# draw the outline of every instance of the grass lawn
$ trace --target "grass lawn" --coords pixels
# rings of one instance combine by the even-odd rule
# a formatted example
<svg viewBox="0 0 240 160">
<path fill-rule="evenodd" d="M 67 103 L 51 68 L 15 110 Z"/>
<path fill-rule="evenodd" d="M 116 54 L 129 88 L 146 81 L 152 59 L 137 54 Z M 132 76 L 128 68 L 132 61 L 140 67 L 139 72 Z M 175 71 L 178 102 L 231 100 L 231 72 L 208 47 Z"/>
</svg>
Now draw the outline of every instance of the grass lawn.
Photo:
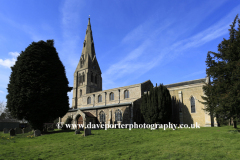
<svg viewBox="0 0 240 160">
<path fill-rule="evenodd" d="M 85 137 L 81 135 L 75 135 L 73 130 L 64 132 L 56 130 L 51 133 L 43 135 L 39 137 L 31 137 L 32 134 L 28 133 L 24 134 L 18 134 L 17 136 L 11 137 L 7 134 L 0 133 L 0 159 L 8 160 L 13 159 L 15 160 L 20 159 L 65 159 L 83 160 L 94 159 L 98 160 L 101 159 L 136 159 L 140 160 L 145 159 L 221 159 L 240 159 L 240 137 L 239 130 L 235 130 L 230 126 L 224 127 L 205 128 L 195 129 L 183 129 L 173 130 L 169 129 L 164 131 L 163 129 L 154 130 L 152 131 L 148 129 L 133 129 L 130 131 L 126 129 L 92 130 L 92 135 Z"/>
</svg>

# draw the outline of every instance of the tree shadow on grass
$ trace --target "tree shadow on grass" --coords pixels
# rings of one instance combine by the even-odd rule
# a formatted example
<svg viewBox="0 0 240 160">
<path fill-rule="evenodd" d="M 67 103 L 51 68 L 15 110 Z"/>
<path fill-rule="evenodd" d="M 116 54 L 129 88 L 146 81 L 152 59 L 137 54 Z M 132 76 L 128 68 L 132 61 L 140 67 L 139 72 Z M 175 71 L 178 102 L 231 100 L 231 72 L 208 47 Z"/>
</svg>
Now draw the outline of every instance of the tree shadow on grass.
<svg viewBox="0 0 240 160">
<path fill-rule="evenodd" d="M 75 132 L 75 130 L 56 130 L 52 131 L 49 131 L 41 133 L 44 135 L 49 134 L 63 133 L 68 132 Z"/>
<path fill-rule="evenodd" d="M 228 130 L 228 132 L 233 133 L 240 133 L 240 128 L 236 128 L 238 129 Z"/>
</svg>

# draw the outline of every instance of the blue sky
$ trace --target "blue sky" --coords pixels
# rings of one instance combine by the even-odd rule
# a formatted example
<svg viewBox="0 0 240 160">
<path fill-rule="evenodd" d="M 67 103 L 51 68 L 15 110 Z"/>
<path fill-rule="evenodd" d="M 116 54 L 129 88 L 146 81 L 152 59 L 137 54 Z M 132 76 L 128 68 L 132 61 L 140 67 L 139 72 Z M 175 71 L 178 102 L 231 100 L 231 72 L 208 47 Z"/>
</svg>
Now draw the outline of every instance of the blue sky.
<svg viewBox="0 0 240 160">
<path fill-rule="evenodd" d="M 17 55 L 34 41 L 54 39 L 54 45 L 65 68 L 67 77 L 69 81 L 69 86 L 73 86 L 73 75 L 81 55 L 89 15 L 90 15 L 96 54 L 102 72 L 103 84 L 103 90 L 140 83 L 150 79 L 154 85 L 159 83 L 168 84 L 197 79 L 206 77 L 206 67 L 205 63 L 207 52 L 212 51 L 217 52 L 217 46 L 223 39 L 229 37 L 228 32 L 229 26 L 240 11 L 240 1 L 226 0 L 203 0 L 199 1 L 187 0 L 148 0 L 144 1 L 136 0 L 106 0 L 102 1 L 92 0 L 70 0 L 64 1 L 56 0 L 46 1 L 48 0 L 37 1 L 15 0 L 7 1 L 1 0 L 0 11 L 0 101 L 6 102 L 7 88 L 11 71 L 10 66 L 14 65 Z M 70 103 L 71 104 L 72 93 L 69 93 Z"/>
</svg>

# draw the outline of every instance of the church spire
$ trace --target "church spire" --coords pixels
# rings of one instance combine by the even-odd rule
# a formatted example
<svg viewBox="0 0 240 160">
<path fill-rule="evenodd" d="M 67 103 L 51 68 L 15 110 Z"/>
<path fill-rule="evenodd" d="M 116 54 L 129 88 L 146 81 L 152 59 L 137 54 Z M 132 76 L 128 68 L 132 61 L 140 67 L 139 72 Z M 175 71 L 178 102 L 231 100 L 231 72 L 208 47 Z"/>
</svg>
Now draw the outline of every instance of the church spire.
<svg viewBox="0 0 240 160">
<path fill-rule="evenodd" d="M 96 57 L 95 50 L 92 33 L 91 27 L 90 18 L 89 18 L 85 37 L 83 43 L 83 48 L 82 50 L 80 59 L 76 69 L 74 73 L 73 97 L 72 102 L 72 107 L 75 108 L 79 107 L 82 105 L 81 96 L 90 93 L 100 91 L 102 90 L 102 82 L 101 71 Z"/>
<path fill-rule="evenodd" d="M 90 25 L 91 27 L 90 20 L 90 16 L 88 19 L 88 25 Z"/>
<path fill-rule="evenodd" d="M 90 18 L 88 18 L 88 22 L 85 38 L 83 44 L 82 54 L 81 58 L 83 56 L 84 58 L 88 58 L 88 57 L 92 60 L 94 59 L 95 55 L 95 49 L 93 39 L 91 27 Z"/>
</svg>

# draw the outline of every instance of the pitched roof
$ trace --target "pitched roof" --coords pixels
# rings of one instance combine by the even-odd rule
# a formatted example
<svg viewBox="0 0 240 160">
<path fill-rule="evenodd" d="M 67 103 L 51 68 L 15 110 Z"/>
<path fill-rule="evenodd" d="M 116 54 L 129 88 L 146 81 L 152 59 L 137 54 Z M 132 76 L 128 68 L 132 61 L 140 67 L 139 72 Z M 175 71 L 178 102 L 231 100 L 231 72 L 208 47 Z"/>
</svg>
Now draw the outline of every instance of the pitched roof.
<svg viewBox="0 0 240 160">
<path fill-rule="evenodd" d="M 88 118 L 89 117 L 95 118 L 96 117 L 89 112 L 84 112 Z"/>
<path fill-rule="evenodd" d="M 194 84 L 198 83 L 202 83 L 206 82 L 206 78 L 202 78 L 202 79 L 193 80 L 189 81 L 187 81 L 176 83 L 165 85 L 163 86 L 166 86 L 168 88 L 181 86 L 186 85 Z"/>
</svg>

